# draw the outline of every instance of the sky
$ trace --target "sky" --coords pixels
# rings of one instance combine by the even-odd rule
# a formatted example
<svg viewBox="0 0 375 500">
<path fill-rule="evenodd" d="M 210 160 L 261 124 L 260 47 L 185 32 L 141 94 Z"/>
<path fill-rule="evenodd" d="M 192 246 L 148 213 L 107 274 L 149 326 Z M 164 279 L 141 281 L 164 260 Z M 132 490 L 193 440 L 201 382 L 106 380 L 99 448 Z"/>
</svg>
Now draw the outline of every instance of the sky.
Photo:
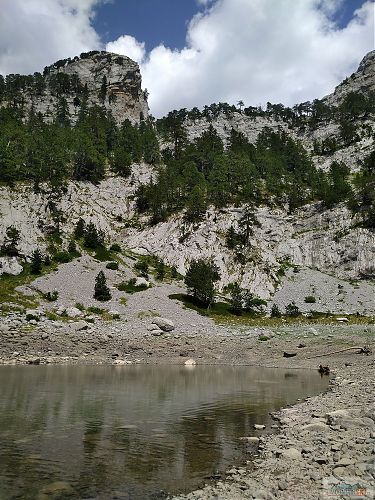
<svg viewBox="0 0 375 500">
<path fill-rule="evenodd" d="M 129 56 L 140 64 L 143 80 L 143 87 L 148 89 L 151 113 L 158 118 L 173 109 L 200 107 L 213 102 L 228 102 L 232 104 L 242 100 L 247 105 L 265 105 L 267 101 L 289 105 L 321 97 L 333 91 L 335 86 L 356 70 L 364 55 L 375 48 L 374 18 L 375 0 L 0 0 L 0 74 L 19 73 L 33 73 L 61 58 L 72 57 L 82 52 L 96 49 L 107 50 Z"/>
</svg>

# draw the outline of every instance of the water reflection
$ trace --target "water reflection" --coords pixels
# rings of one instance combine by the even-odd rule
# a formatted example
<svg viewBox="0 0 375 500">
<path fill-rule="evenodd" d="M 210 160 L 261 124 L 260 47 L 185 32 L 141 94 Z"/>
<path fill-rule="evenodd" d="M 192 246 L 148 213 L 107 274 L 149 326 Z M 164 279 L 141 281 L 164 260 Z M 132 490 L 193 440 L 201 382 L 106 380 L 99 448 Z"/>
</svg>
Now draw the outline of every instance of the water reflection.
<svg viewBox="0 0 375 500">
<path fill-rule="evenodd" d="M 264 423 L 269 412 L 303 397 L 317 393 L 326 387 L 328 381 L 319 377 L 317 373 L 240 367 L 196 367 L 193 371 L 179 366 L 71 367 L 40 366 L 36 367 L 0 367 L 0 499 L 90 498 L 107 499 L 112 498 L 125 499 L 148 498 L 161 490 L 174 492 L 194 488 L 206 477 L 244 458 L 244 446 L 237 438 L 254 434 L 253 423 Z"/>
</svg>

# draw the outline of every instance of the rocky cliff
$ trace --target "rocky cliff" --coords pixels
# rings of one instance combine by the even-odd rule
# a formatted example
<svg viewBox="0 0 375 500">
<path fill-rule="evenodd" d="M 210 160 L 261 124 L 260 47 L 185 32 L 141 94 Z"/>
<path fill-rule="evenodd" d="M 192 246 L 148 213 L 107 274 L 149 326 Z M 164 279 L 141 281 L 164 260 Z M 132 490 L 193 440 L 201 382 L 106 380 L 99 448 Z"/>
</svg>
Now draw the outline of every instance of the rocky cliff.
<svg viewBox="0 0 375 500">
<path fill-rule="evenodd" d="M 343 203 L 328 211 L 319 203 L 310 204 L 290 213 L 284 208 L 257 207 L 255 213 L 259 222 L 244 253 L 245 261 L 240 264 L 234 252 L 228 249 L 224 237 L 232 225 L 236 230 L 243 208 L 229 207 L 219 210 L 210 209 L 199 223 L 187 224 L 182 214 L 173 215 L 165 222 L 150 227 L 147 217 L 137 214 L 134 200 L 137 187 L 157 175 L 157 168 L 146 164 L 132 165 L 132 175 L 127 179 L 111 176 L 97 185 L 84 182 L 69 182 L 66 190 L 53 203 L 54 210 L 64 215 L 58 224 L 62 239 L 61 248 L 66 248 L 76 223 L 81 216 L 87 222 L 93 222 L 106 233 L 106 242 L 116 242 L 138 254 L 155 255 L 184 274 L 190 261 L 195 258 L 206 257 L 212 258 L 218 266 L 221 274 L 220 289 L 236 281 L 244 288 L 267 300 L 273 299 L 282 306 L 294 300 L 302 310 L 374 313 L 375 232 L 358 226 L 358 217 L 350 212 Z M 147 114 L 146 96 L 142 90 L 138 65 L 127 58 L 105 53 L 96 53 L 91 55 L 59 63 L 45 70 L 46 90 L 40 95 L 24 93 L 26 106 L 32 106 L 51 120 L 53 114 L 52 109 L 57 97 L 52 94 L 48 83 L 57 75 L 77 75 L 92 104 L 102 102 L 113 114 L 118 122 L 128 117 L 135 123 L 141 113 Z M 374 147 L 375 124 L 372 115 L 355 117 L 358 139 L 350 144 L 340 144 L 339 125 L 334 118 L 322 121 L 315 128 L 303 127 L 293 128 L 289 122 L 269 117 L 249 117 L 240 112 L 234 112 L 229 115 L 223 113 L 212 120 L 201 118 L 184 122 L 188 140 L 198 137 L 212 124 L 225 141 L 232 127 L 242 132 L 254 143 L 264 127 L 282 128 L 300 140 L 312 153 L 315 164 L 324 170 L 335 160 L 343 161 L 354 171 L 358 169 L 361 161 Z M 17 227 L 21 234 L 19 249 L 24 256 L 29 256 L 36 247 L 46 250 L 50 244 L 56 224 L 50 201 L 51 193 L 46 185 L 36 193 L 31 186 L 20 184 L 15 187 L 0 187 L 0 243 L 4 240 L 5 230 L 10 225 Z M 374 65 L 375 59 L 373 51 L 365 57 L 357 72 L 325 99 L 337 107 L 349 92 L 366 92 L 375 88 Z M 334 152 L 322 156 L 314 152 L 314 141 L 335 137 L 339 145 Z M 2 257 L 2 272 L 20 272 L 14 260 Z M 72 118 L 79 114 L 73 101 L 77 96 L 70 94 L 67 98 Z M 312 305 L 305 302 L 306 296 L 313 296 L 317 301 Z"/>
<path fill-rule="evenodd" d="M 82 105 L 89 106 L 98 105 L 110 110 L 117 123 L 121 123 L 124 119 L 128 119 L 133 123 L 139 123 L 141 115 L 146 118 L 148 114 L 147 93 L 141 89 L 141 76 L 138 64 L 127 57 L 107 52 L 94 51 L 89 53 L 84 53 L 72 59 L 61 60 L 44 69 L 43 75 L 36 73 L 28 77 L 23 77 L 19 75 L 10 75 L 1 104 L 5 106 L 15 100 L 18 106 L 22 108 L 26 117 L 32 108 L 35 113 L 41 113 L 47 122 L 53 121 L 62 99 L 65 100 L 72 123 L 76 122 Z"/>
</svg>

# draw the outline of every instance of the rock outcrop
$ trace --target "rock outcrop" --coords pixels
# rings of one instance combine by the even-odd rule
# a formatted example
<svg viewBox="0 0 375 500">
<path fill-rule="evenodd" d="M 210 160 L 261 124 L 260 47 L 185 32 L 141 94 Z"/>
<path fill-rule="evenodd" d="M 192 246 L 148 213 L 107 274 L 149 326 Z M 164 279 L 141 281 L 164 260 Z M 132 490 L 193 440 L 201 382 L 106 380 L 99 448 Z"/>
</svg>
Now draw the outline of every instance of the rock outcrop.
<svg viewBox="0 0 375 500">
<path fill-rule="evenodd" d="M 39 87 L 36 91 L 36 81 L 23 87 L 17 97 L 22 105 L 26 117 L 32 108 L 35 113 L 41 113 L 46 122 L 51 122 L 55 117 L 62 98 L 66 100 L 71 122 L 76 123 L 82 105 L 89 106 L 98 105 L 111 112 L 117 123 L 121 123 L 127 118 L 133 123 L 139 123 L 141 115 L 146 119 L 148 115 L 147 92 L 141 89 L 141 76 L 138 64 L 127 57 L 107 52 L 95 52 L 84 53 L 79 57 L 59 61 L 46 68 L 38 81 Z M 8 104 L 6 97 L 0 104 L 4 106 Z"/>
</svg>

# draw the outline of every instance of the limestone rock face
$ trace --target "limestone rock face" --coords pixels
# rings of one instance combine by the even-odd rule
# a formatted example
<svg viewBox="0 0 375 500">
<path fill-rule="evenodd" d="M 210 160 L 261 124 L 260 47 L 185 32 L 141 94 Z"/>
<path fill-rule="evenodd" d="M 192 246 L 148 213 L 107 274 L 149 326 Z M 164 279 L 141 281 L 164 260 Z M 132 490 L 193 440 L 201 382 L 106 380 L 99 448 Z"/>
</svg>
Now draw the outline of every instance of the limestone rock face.
<svg viewBox="0 0 375 500">
<path fill-rule="evenodd" d="M 45 89 L 40 92 L 33 90 L 23 92 L 24 108 L 26 116 L 32 107 L 36 113 L 40 112 L 46 121 L 50 122 L 54 119 L 59 99 L 53 89 L 53 82 L 59 74 L 63 74 L 78 78 L 81 90 L 68 89 L 61 95 L 66 99 L 72 123 L 75 123 L 78 117 L 81 105 L 87 96 L 87 106 L 99 105 L 110 111 L 118 124 L 128 119 L 133 123 L 139 123 L 142 114 L 146 119 L 148 115 L 147 93 L 141 89 L 141 76 L 138 64 L 127 57 L 102 51 L 84 54 L 71 60 L 60 61 L 46 68 L 44 74 Z M 103 82 L 105 82 L 105 94 L 101 93 L 103 89 Z M 0 106 L 8 104 L 4 101 Z"/>
<path fill-rule="evenodd" d="M 353 92 L 366 94 L 375 91 L 375 50 L 368 53 L 362 60 L 357 71 L 347 78 L 339 85 L 335 89 L 334 93 L 326 97 L 325 99 L 328 104 L 334 105 L 338 105 L 349 92 Z"/>
</svg>

